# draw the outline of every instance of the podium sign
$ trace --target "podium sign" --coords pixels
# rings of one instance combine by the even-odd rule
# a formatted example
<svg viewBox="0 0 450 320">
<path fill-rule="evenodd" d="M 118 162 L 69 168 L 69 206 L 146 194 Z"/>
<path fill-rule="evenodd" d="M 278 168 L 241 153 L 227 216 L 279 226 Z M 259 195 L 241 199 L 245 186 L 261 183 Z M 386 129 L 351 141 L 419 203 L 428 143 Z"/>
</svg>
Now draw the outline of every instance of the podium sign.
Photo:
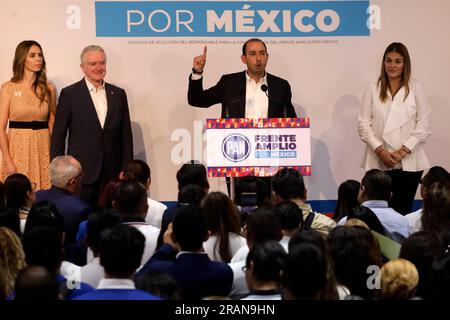
<svg viewBox="0 0 450 320">
<path fill-rule="evenodd" d="M 236 119 L 208 119 L 206 125 L 206 162 L 209 177 L 239 177 L 251 174 L 257 176 L 271 176 L 277 172 L 280 167 L 292 167 L 298 170 L 304 175 L 311 175 L 310 123 L 308 118 L 280 118 L 252 119 L 238 118 Z"/>
</svg>

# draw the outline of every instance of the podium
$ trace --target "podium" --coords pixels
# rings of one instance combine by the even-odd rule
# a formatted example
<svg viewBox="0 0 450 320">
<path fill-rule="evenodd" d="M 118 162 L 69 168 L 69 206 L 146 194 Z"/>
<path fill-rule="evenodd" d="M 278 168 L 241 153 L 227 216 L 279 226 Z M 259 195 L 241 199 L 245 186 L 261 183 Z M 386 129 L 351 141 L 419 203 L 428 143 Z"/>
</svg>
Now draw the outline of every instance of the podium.
<svg viewBox="0 0 450 320">
<path fill-rule="evenodd" d="M 310 118 L 265 118 L 261 119 L 229 118 L 227 119 L 207 119 L 206 124 L 206 164 L 209 177 L 228 177 L 233 178 L 251 175 L 258 177 L 271 177 L 282 167 L 294 168 L 306 176 L 311 176 Z M 231 190 L 230 195 L 234 195 L 234 183 L 231 183 Z"/>
</svg>

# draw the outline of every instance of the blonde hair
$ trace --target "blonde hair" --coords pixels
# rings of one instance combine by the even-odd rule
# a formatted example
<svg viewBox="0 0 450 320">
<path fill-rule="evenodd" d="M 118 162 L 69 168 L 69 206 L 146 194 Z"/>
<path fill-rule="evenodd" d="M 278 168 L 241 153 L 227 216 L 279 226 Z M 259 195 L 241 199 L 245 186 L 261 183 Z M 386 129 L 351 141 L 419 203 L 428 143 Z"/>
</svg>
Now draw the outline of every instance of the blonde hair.
<svg viewBox="0 0 450 320">
<path fill-rule="evenodd" d="M 381 288 L 380 299 L 403 300 L 409 299 L 414 296 L 419 280 L 419 274 L 414 264 L 407 260 L 403 259 L 395 259 L 388 262 L 381 268 L 380 277 Z"/>
<path fill-rule="evenodd" d="M 369 226 L 366 223 L 359 219 L 354 218 L 350 218 L 352 219 L 347 220 L 344 226 L 348 227 L 352 227 L 357 226 L 362 227 L 366 229 L 370 230 Z"/>
<path fill-rule="evenodd" d="M 22 269 L 26 267 L 25 256 L 21 242 L 18 236 L 11 230 L 5 227 L 0 227 L 0 300 L 6 298 L 13 290 L 17 276 Z"/>
</svg>

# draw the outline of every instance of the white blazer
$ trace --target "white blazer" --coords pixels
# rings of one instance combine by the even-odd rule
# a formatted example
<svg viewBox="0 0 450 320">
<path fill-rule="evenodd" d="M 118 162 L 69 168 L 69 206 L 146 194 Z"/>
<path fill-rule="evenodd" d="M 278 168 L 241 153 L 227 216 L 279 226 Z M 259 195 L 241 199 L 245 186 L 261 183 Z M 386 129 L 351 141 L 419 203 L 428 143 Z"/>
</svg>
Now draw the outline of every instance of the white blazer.
<svg viewBox="0 0 450 320">
<path fill-rule="evenodd" d="M 358 119 L 358 132 L 361 139 L 367 145 L 361 166 L 367 171 L 374 168 L 384 170 L 389 169 L 382 163 L 374 152 L 377 147 L 381 145 L 388 151 L 399 150 L 403 144 L 412 152 L 401 161 L 401 168 L 405 171 L 419 171 L 429 169 L 429 162 L 425 153 L 422 145 L 431 132 L 430 123 L 430 119 L 431 109 L 422 86 L 417 80 L 410 80 L 409 85 L 410 91 L 408 97 L 404 101 L 405 89 L 403 86 L 393 100 L 388 89 L 388 99 L 384 104 L 379 100 L 380 90 L 378 84 L 378 78 L 369 84 L 364 95 Z"/>
</svg>

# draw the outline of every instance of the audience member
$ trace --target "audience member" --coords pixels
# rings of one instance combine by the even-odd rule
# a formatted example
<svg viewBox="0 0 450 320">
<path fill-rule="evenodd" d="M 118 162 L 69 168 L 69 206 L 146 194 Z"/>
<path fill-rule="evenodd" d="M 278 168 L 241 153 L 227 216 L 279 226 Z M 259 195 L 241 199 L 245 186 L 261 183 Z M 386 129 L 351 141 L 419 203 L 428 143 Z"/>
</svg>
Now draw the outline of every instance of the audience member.
<svg viewBox="0 0 450 320">
<path fill-rule="evenodd" d="M 73 156 L 58 156 L 53 159 L 50 164 L 50 176 L 51 188 L 47 190 L 41 190 L 36 193 L 36 202 L 44 201 L 49 201 L 55 205 L 63 219 L 65 227 L 65 244 L 74 243 L 76 239 L 76 235 L 80 222 L 87 219 L 92 210 L 89 206 L 75 195 L 76 191 L 80 186 L 83 173 L 81 165 Z"/>
<path fill-rule="evenodd" d="M 145 264 L 152 255 L 156 247 L 158 235 L 160 230 L 146 222 L 145 218 L 148 211 L 147 192 L 144 186 L 137 181 L 123 181 L 117 189 L 116 198 L 113 204 L 113 206 L 119 213 L 122 217 L 124 223 L 134 227 L 142 233 L 146 237 L 144 255 L 143 253 L 141 265 Z"/>
<path fill-rule="evenodd" d="M 325 256 L 317 246 L 307 243 L 302 243 L 295 246 L 290 250 L 286 260 L 284 269 L 282 275 L 283 299 L 290 300 L 319 300 L 322 292 L 325 288 L 327 284 L 327 270 L 328 268 Z"/>
<path fill-rule="evenodd" d="M 274 207 L 274 211 L 280 220 L 282 229 L 283 237 L 280 243 L 282 245 L 286 252 L 288 252 L 288 244 L 290 239 L 293 234 L 302 229 L 303 225 L 303 216 L 302 212 L 298 206 L 293 202 L 280 202 Z"/>
<path fill-rule="evenodd" d="M 296 170 L 292 168 L 282 168 L 274 176 L 272 181 L 273 187 L 273 191 L 275 195 L 275 203 L 287 201 L 291 201 L 297 204 L 302 211 L 303 214 L 304 228 L 311 228 L 321 232 L 325 237 L 329 232 L 330 230 L 336 226 L 336 223 L 325 215 L 313 212 L 311 206 L 305 202 L 307 198 L 307 190 L 304 183 L 303 176 Z"/>
<path fill-rule="evenodd" d="M 246 259 L 246 263 L 244 268 L 245 272 L 246 282 L 249 289 L 249 295 L 240 300 L 281 300 L 281 292 L 280 288 L 281 280 L 281 276 L 285 263 L 286 253 L 282 246 L 276 241 L 270 240 L 259 244 L 255 244 L 249 252 Z"/>
<path fill-rule="evenodd" d="M 346 180 L 345 182 L 341 183 L 338 189 L 338 196 L 335 211 L 333 216 L 333 220 L 337 222 L 344 217 L 348 215 L 351 210 L 355 207 L 359 205 L 358 199 L 358 195 L 360 187 L 360 182 L 353 180 Z"/>
<path fill-rule="evenodd" d="M 333 260 L 336 278 L 339 284 L 345 286 L 349 290 L 351 295 L 370 300 L 373 296 L 374 290 L 367 285 L 368 275 L 367 270 L 369 266 L 381 266 L 381 254 L 378 242 L 369 230 L 361 227 L 354 227 L 340 226 L 332 229 L 327 239 L 330 250 L 330 253 Z"/>
<path fill-rule="evenodd" d="M 215 261 L 230 262 L 235 253 L 242 247 L 246 245 L 245 239 L 240 235 L 241 230 L 238 212 L 236 207 L 230 198 L 225 194 L 221 192 L 211 192 L 203 199 L 201 205 L 204 211 L 208 230 L 210 231 L 211 235 L 203 245 L 205 251 L 211 260 Z"/>
<path fill-rule="evenodd" d="M 100 256 L 100 264 L 104 267 L 105 277 L 100 282 L 97 289 L 78 297 L 77 300 L 160 300 L 160 298 L 138 289 L 136 289 L 134 281 L 134 274 L 141 264 L 142 257 L 144 250 L 146 240 L 143 234 L 134 228 L 123 224 L 120 224 L 111 229 L 107 229 L 102 232 L 99 246 Z"/>
<path fill-rule="evenodd" d="M 426 231 L 434 231 L 438 233 L 450 226 L 450 181 L 441 181 L 435 183 L 428 188 L 423 203 L 423 209 L 421 221 L 422 223 L 422 229 Z"/>
<path fill-rule="evenodd" d="M 413 298 L 415 294 L 419 280 L 418 272 L 414 264 L 407 260 L 403 259 L 395 259 L 388 262 L 381 267 L 380 278 L 381 289 L 379 293 L 378 298 L 382 300 L 407 300 Z"/>
<path fill-rule="evenodd" d="M 431 288 L 432 288 L 431 296 L 430 296 L 432 300 L 446 302 L 450 301 L 450 256 L 447 251 L 447 255 L 445 257 L 434 262 L 432 266 Z"/>
<path fill-rule="evenodd" d="M 0 227 L 0 300 L 3 300 L 9 297 L 13 292 L 15 282 L 19 272 L 26 267 L 25 256 L 20 239 L 12 230 L 4 227 Z"/>
<path fill-rule="evenodd" d="M 386 236 L 395 241 L 401 243 L 408 237 L 410 233 L 408 221 L 405 217 L 387 205 L 392 193 L 392 181 L 389 175 L 384 171 L 377 169 L 373 169 L 366 172 L 362 180 L 358 198 L 361 205 L 367 207 L 373 211 L 383 226 Z M 343 217 L 339 222 L 340 225 L 345 224 L 347 217 Z"/>
<path fill-rule="evenodd" d="M 166 300 L 182 300 L 182 294 L 181 290 L 175 280 L 171 276 L 164 272 L 156 272 L 152 273 L 146 273 L 136 280 L 136 287 L 139 289 L 159 297 Z"/>
<path fill-rule="evenodd" d="M 121 217 L 114 209 L 103 209 L 90 215 L 88 220 L 87 229 L 87 245 L 93 253 L 93 259 L 89 261 L 86 265 L 82 266 L 80 270 L 81 277 L 81 281 L 88 284 L 94 288 L 97 288 L 100 281 L 104 276 L 104 270 L 100 263 L 100 246 L 101 234 L 104 230 L 112 228 L 123 222 Z"/>
<path fill-rule="evenodd" d="M 198 300 L 206 296 L 216 295 L 225 296 L 229 294 L 233 278 L 233 272 L 227 264 L 222 262 L 211 261 L 206 253 L 203 252 L 203 242 L 208 239 L 209 233 L 203 215 L 202 209 L 193 205 L 187 205 L 180 208 L 176 214 L 164 237 L 164 243 L 161 247 L 144 266 L 138 273 L 138 278 L 144 274 L 158 271 L 167 273 L 174 278 L 180 287 L 185 300 Z"/>
<path fill-rule="evenodd" d="M 430 298 L 432 289 L 431 286 L 431 276 L 432 264 L 443 257 L 445 253 L 445 249 L 441 239 L 436 232 L 428 231 L 420 231 L 413 234 L 404 241 L 401 248 L 399 257 L 408 260 L 414 264 L 419 274 L 419 283 L 417 289 L 416 295 L 426 300 Z"/>
<path fill-rule="evenodd" d="M 4 227 L 8 228 L 16 233 L 16 234 L 20 239 L 22 236 L 21 228 L 20 226 L 21 222 L 19 216 L 18 210 L 13 208 L 4 208 L 0 210 L 0 227 Z"/>
<path fill-rule="evenodd" d="M 6 208 L 11 208 L 17 210 L 19 213 L 20 223 L 20 227 L 22 234 L 24 231 L 25 225 L 29 210 L 35 201 L 35 195 L 30 180 L 24 175 L 19 173 L 15 173 L 7 177 L 4 184 L 5 192 L 5 202 Z"/>
<path fill-rule="evenodd" d="M 15 286 L 15 300 L 20 301 L 51 301 L 64 299 L 63 298 L 60 293 L 60 285 L 57 280 L 56 275 L 46 268 L 42 266 L 32 266 L 24 269 L 18 275 Z"/>
<path fill-rule="evenodd" d="M 430 187 L 430 186 L 436 182 L 443 181 L 450 181 L 450 173 L 442 167 L 438 166 L 434 166 L 420 179 L 420 192 L 422 199 L 426 198 L 427 191 Z M 405 217 L 408 221 L 410 225 L 411 233 L 418 232 L 416 231 L 422 230 L 422 213 L 423 209 L 422 207 L 416 211 L 412 213 L 407 214 Z"/>
<path fill-rule="evenodd" d="M 380 221 L 373 211 L 369 208 L 364 206 L 356 206 L 351 209 L 347 216 L 347 219 L 353 220 L 357 219 L 363 222 L 367 225 L 368 229 L 371 230 L 375 231 L 381 234 L 381 235 L 385 235 L 385 231 Z"/>
</svg>

